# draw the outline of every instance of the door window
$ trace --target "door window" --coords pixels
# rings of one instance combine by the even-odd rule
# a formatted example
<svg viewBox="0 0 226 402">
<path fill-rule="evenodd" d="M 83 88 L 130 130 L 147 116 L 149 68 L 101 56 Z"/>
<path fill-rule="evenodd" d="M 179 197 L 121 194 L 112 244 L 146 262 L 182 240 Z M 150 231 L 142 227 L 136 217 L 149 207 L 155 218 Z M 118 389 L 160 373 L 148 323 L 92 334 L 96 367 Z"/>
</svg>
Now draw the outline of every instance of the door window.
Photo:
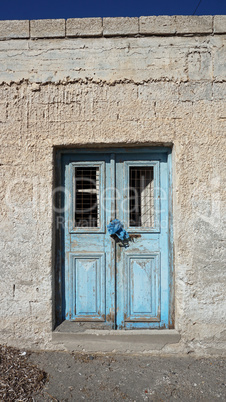
<svg viewBox="0 0 226 402">
<path fill-rule="evenodd" d="M 133 167 L 130 167 L 129 175 L 130 195 L 130 227 L 152 227 L 154 223 L 154 188 L 153 171 L 153 167 L 142 167 L 137 166 Z"/>
<path fill-rule="evenodd" d="M 75 227 L 99 227 L 100 223 L 100 206 L 99 189 L 100 191 L 99 182 L 99 167 L 75 167 L 74 188 L 74 203 L 75 223 Z"/>
</svg>

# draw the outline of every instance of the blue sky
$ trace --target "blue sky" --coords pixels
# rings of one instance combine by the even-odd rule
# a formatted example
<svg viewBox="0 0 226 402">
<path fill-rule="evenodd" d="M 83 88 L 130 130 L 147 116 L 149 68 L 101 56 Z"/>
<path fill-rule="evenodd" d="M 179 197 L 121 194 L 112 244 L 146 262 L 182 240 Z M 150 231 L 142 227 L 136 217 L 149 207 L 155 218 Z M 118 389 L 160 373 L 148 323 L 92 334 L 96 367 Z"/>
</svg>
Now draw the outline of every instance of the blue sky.
<svg viewBox="0 0 226 402">
<path fill-rule="evenodd" d="M 33 19 L 56 18 L 63 18 L 100 17 L 134 16 L 149 15 L 192 15 L 194 12 L 200 0 L 148 0 L 97 0 L 83 0 L 79 1 L 73 0 L 40 0 L 36 1 L 26 0 L 1 0 L 0 7 L 0 19 Z M 226 0 L 202 0 L 197 10 L 196 15 L 207 15 L 226 14 Z"/>
</svg>

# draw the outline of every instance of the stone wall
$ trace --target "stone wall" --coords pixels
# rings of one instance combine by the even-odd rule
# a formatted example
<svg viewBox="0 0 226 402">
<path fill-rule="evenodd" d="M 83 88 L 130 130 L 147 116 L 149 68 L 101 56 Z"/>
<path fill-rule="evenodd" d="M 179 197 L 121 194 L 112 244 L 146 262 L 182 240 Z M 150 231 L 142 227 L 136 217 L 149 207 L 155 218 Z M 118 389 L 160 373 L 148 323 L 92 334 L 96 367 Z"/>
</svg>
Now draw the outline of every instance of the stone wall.
<svg viewBox="0 0 226 402">
<path fill-rule="evenodd" d="M 23 347 L 51 348 L 54 302 L 52 229 L 53 225 L 52 194 L 55 147 L 71 147 L 91 145 L 128 146 L 137 145 L 171 145 L 173 150 L 173 205 L 175 296 L 175 327 L 181 334 L 181 343 L 162 348 L 162 353 L 169 353 L 225 354 L 226 326 L 226 275 L 225 271 L 226 259 L 224 238 L 225 228 L 226 110 L 225 104 L 226 86 L 226 16 L 204 16 L 198 17 L 176 16 L 159 17 L 84 19 L 26 21 L 0 21 L 0 178 L 1 219 L 0 226 L 1 279 L 0 288 L 0 342 Z"/>
</svg>

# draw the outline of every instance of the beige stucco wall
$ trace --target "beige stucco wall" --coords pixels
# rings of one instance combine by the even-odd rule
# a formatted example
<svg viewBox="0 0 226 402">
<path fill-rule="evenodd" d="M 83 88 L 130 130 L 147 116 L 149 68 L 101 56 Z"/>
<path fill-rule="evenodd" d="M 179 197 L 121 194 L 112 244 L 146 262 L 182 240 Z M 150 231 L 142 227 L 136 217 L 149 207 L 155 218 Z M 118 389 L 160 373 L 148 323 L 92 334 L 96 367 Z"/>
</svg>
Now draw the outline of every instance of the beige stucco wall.
<svg viewBox="0 0 226 402">
<path fill-rule="evenodd" d="M 153 17 L 132 21 L 128 19 L 114 20 L 104 36 L 102 19 L 96 19 L 97 31 L 87 33 L 87 25 L 79 25 L 84 35 L 79 30 L 67 38 L 60 22 L 56 23 L 54 32 L 49 34 L 45 24 L 37 31 L 37 23 L 21 22 L 12 34 L 6 22 L 0 21 L 0 156 L 0 209 L 1 213 L 0 232 L 0 252 L 1 256 L 0 275 L 0 342 L 23 347 L 52 348 L 51 338 L 53 315 L 53 270 L 52 229 L 53 223 L 52 200 L 53 173 L 54 169 L 53 154 L 54 147 L 94 145 L 171 145 L 173 149 L 173 208 L 175 295 L 175 327 L 181 334 L 180 344 L 163 348 L 161 352 L 194 352 L 198 354 L 226 354 L 226 270 L 225 236 L 226 164 L 226 110 L 225 106 L 226 83 L 225 32 L 221 18 L 208 16 L 205 21 L 200 17 L 187 17 L 187 33 L 182 20 L 183 32 L 171 28 L 179 25 L 180 18 L 157 21 Z M 161 32 L 160 21 L 164 27 L 168 32 Z M 32 27 L 39 33 L 32 36 Z M 55 25 L 53 20 L 49 29 Z"/>
</svg>

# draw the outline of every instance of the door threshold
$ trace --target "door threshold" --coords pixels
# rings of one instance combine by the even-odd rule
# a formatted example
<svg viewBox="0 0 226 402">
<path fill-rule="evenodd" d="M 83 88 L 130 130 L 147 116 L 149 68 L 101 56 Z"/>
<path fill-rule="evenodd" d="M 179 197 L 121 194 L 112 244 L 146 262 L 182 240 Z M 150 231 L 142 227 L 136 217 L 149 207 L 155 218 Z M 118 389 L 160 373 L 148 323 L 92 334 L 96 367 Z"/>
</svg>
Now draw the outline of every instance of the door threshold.
<svg viewBox="0 0 226 402">
<path fill-rule="evenodd" d="M 59 331 L 58 327 L 52 334 L 52 342 L 56 345 L 62 345 L 69 351 L 91 352 L 95 353 L 102 352 L 138 353 L 159 351 L 168 345 L 178 343 L 180 340 L 180 334 L 174 329 L 150 329 L 128 330 L 85 329 L 85 330 L 74 332 Z"/>
</svg>

